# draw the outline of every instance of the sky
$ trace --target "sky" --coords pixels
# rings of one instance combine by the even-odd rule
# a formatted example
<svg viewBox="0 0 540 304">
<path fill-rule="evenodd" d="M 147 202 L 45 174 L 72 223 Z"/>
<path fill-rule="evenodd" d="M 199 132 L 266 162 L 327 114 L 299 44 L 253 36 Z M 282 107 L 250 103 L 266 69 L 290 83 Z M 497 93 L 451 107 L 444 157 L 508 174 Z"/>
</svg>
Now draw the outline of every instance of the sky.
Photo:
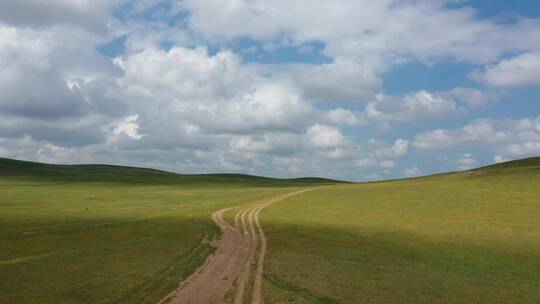
<svg viewBox="0 0 540 304">
<path fill-rule="evenodd" d="M 103 163 L 151 167 L 182 173 L 234 172 L 277 177 L 316 176 L 358 181 L 408 177 L 466 169 L 508 160 L 540 155 L 540 2 L 532 0 L 425 0 L 333 0 L 272 0 L 21 0 L 0 2 L 0 157 L 55 163 Z"/>
</svg>

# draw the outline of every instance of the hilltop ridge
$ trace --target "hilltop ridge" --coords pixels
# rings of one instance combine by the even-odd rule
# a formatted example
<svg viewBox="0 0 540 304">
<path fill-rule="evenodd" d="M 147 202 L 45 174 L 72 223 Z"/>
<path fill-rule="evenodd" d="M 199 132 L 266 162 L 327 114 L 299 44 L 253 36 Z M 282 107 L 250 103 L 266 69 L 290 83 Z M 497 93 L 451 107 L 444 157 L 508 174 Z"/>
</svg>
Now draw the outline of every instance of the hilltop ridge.
<svg viewBox="0 0 540 304">
<path fill-rule="evenodd" d="M 473 169 L 471 170 L 483 170 L 506 169 L 512 168 L 535 167 L 540 167 L 540 156 L 535 156 L 537 157 L 531 157 L 522 159 L 512 160 L 485 166 Z"/>
<path fill-rule="evenodd" d="M 156 169 L 105 164 L 80 164 L 66 165 L 50 164 L 4 158 L 0 158 L 0 176 L 5 176 L 38 179 L 44 179 L 52 181 L 56 180 L 74 182 L 110 182 L 143 183 L 172 184 L 178 183 L 187 184 L 204 184 L 213 183 L 218 184 L 269 185 L 298 186 L 313 184 L 325 184 L 344 183 L 341 181 L 316 177 L 287 178 L 287 179 L 274 178 L 243 174 L 224 173 L 212 174 L 180 174 Z"/>
</svg>

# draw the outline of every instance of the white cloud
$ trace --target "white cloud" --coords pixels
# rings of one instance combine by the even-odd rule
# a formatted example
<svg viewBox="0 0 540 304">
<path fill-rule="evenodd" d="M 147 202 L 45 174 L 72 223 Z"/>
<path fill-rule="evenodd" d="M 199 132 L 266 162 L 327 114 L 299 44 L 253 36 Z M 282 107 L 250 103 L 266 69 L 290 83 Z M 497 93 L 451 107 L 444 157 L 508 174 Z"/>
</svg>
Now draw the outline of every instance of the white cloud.
<svg viewBox="0 0 540 304">
<path fill-rule="evenodd" d="M 479 20 L 473 10 L 467 7 L 456 9 L 449 9 L 443 1 L 405 2 L 397 3 L 391 0 L 371 1 L 322 1 L 314 3 L 310 1 L 297 1 L 293 4 L 288 1 L 282 0 L 269 2 L 260 0 L 250 1 L 227 0 L 225 1 L 213 0 L 202 2 L 194 0 L 187 0 L 180 5 L 191 13 L 189 23 L 195 31 L 211 39 L 230 39 L 235 37 L 248 36 L 267 41 L 274 41 L 285 34 L 278 42 L 289 44 L 299 44 L 311 41 L 323 41 L 327 45 L 324 53 L 335 58 L 361 58 L 366 62 L 392 62 L 401 58 L 411 56 L 428 61 L 450 58 L 460 61 L 479 63 L 492 62 L 504 53 L 538 47 L 539 43 L 534 39 L 539 33 L 537 20 L 524 18 L 513 24 L 501 24 L 488 20 Z"/>
<path fill-rule="evenodd" d="M 340 131 L 337 128 L 324 125 L 316 124 L 308 128 L 307 133 L 308 138 L 310 142 L 314 147 L 319 148 L 334 148 L 339 146 L 343 144 L 344 138 Z"/>
<path fill-rule="evenodd" d="M 501 152 L 509 156 L 513 157 L 532 156 L 540 155 L 540 141 L 529 141 L 525 142 L 512 144 L 507 145 L 501 148 Z"/>
<path fill-rule="evenodd" d="M 382 93 L 377 95 L 374 100 L 370 101 L 366 106 L 363 112 L 356 114 L 357 119 L 376 122 L 385 130 L 390 129 L 390 122 L 415 122 L 438 118 L 448 118 L 465 115 L 469 113 L 467 107 L 476 108 L 498 100 L 502 94 L 501 92 L 491 91 L 485 91 L 473 88 L 457 87 L 448 91 L 430 92 L 426 90 L 421 90 L 416 92 L 403 95 L 387 95 Z"/>
<path fill-rule="evenodd" d="M 284 167 L 286 167 L 289 172 L 293 173 L 300 172 L 300 167 L 304 162 L 304 160 L 300 158 L 294 157 L 279 157 L 279 156 L 273 158 L 272 163 L 277 166 Z"/>
<path fill-rule="evenodd" d="M 159 48 L 166 44 L 176 46 L 191 45 L 189 34 L 183 27 L 171 27 L 165 23 L 159 22 L 146 21 L 144 22 L 140 22 L 130 23 L 127 29 L 121 29 L 125 36 L 125 53 L 134 54 L 148 49 Z"/>
<path fill-rule="evenodd" d="M 463 170 L 468 170 L 474 167 L 477 163 L 476 159 L 473 158 L 471 154 L 467 153 L 464 153 L 457 161 L 458 165 L 458 169 Z"/>
<path fill-rule="evenodd" d="M 407 177 L 416 177 L 421 175 L 422 173 L 418 166 L 413 166 L 413 167 L 405 169 L 404 171 L 404 175 Z"/>
<path fill-rule="evenodd" d="M 496 122 L 485 119 L 479 119 L 470 124 L 458 129 L 438 129 L 418 134 L 415 138 L 413 144 L 416 148 L 423 149 L 444 149 L 467 144 L 480 143 L 492 144 L 508 142 L 514 137 L 510 130 L 503 128 L 496 127 Z"/>
<path fill-rule="evenodd" d="M 108 139 L 108 142 L 113 142 L 124 136 L 132 140 L 139 140 L 144 137 L 139 132 L 139 126 L 137 122 L 139 115 L 133 115 L 127 117 L 120 122 L 113 130 L 111 135 Z"/>
<path fill-rule="evenodd" d="M 232 152 L 265 154 L 263 153 L 282 155 L 290 155 L 295 153 L 295 151 L 302 151 L 307 148 L 304 141 L 303 135 L 287 132 L 269 132 L 262 135 L 248 135 L 232 136 L 229 142 L 229 148 Z"/>
<path fill-rule="evenodd" d="M 269 151 L 270 147 L 270 143 L 264 139 L 259 141 L 255 140 L 250 136 L 243 136 L 237 137 L 232 139 L 230 146 L 232 150 L 236 151 L 255 152 L 264 152 Z"/>
<path fill-rule="evenodd" d="M 351 111 L 339 108 L 337 108 L 327 112 L 327 117 L 328 121 L 336 125 L 341 125 L 356 126 L 365 123 L 361 117 L 360 113 L 356 113 Z"/>
<path fill-rule="evenodd" d="M 231 52 L 225 51 L 210 56 L 205 46 L 193 49 L 180 47 L 175 47 L 167 51 L 151 48 L 124 57 L 116 58 L 115 63 L 126 73 L 120 81 L 121 85 L 134 94 L 158 99 L 162 98 L 169 102 L 175 101 L 180 103 L 196 100 L 206 100 L 215 98 L 226 99 L 235 95 L 235 91 L 245 83 L 253 83 L 256 76 L 246 68 L 241 67 L 239 58 Z"/>
<path fill-rule="evenodd" d="M 207 49 L 201 47 L 193 49 L 180 47 L 174 47 L 168 51 L 149 49 L 117 59 L 116 63 L 126 73 L 120 80 L 120 85 L 126 95 L 141 102 L 140 107 L 146 107 L 150 103 L 158 103 L 167 114 L 175 113 L 179 120 L 185 120 L 211 132 L 236 133 L 277 130 L 300 129 L 317 115 L 311 105 L 305 101 L 296 88 L 288 83 L 265 77 L 253 66 L 243 64 L 235 54 L 227 51 L 219 52 L 213 56 L 209 55 Z"/>
<path fill-rule="evenodd" d="M 0 21 L 11 25 L 24 27 L 29 26 L 35 28 L 40 28 L 63 24 L 79 27 L 94 32 L 102 34 L 108 31 L 109 19 L 110 15 L 109 10 L 121 1 L 118 0 L 50 0 L 46 1 L 40 0 L 20 0 L 16 1 L 0 1 Z"/>
<path fill-rule="evenodd" d="M 484 72 L 473 74 L 473 78 L 493 86 L 500 87 L 513 87 L 531 85 L 540 85 L 540 53 L 534 52 L 524 53 L 515 57 L 503 60 L 496 65 L 487 67 Z"/>
<path fill-rule="evenodd" d="M 500 163 L 505 162 L 510 160 L 500 155 L 495 155 L 494 158 L 493 157 L 495 163 Z"/>
<path fill-rule="evenodd" d="M 94 34 L 73 26 L 57 25 L 53 27 L 34 27 L 5 25 L 0 22 L 0 92 L 0 136 L 9 139 L 26 136 L 36 141 L 43 141 L 58 147 L 71 147 L 102 143 L 106 141 L 109 132 L 104 128 L 117 120 L 120 115 L 126 115 L 126 104 L 124 100 L 116 98 L 114 78 L 115 70 L 110 61 L 95 52 L 95 45 L 101 40 Z"/>
<path fill-rule="evenodd" d="M 299 93 L 292 87 L 278 83 L 260 84 L 254 91 L 243 95 L 241 99 L 225 106 L 221 111 L 215 114 L 222 115 L 221 119 L 233 126 L 238 126 L 238 128 L 248 128 L 250 129 L 263 128 L 267 130 L 272 129 L 290 129 L 306 123 L 314 113 L 310 104 L 303 100 Z M 224 129 L 228 129 L 227 125 L 223 124 L 218 127 Z"/>
<path fill-rule="evenodd" d="M 352 152 L 346 149 L 339 147 L 329 149 L 316 151 L 316 154 L 324 158 L 333 159 L 343 159 L 349 156 L 351 156 Z"/>
<path fill-rule="evenodd" d="M 368 103 L 365 110 L 366 115 L 369 119 L 378 120 L 399 121 L 406 122 L 415 121 L 432 118 L 453 116 L 463 114 L 467 112 L 465 108 L 458 106 L 454 100 L 446 99 L 440 96 L 424 90 L 414 93 L 405 95 L 403 97 L 389 96 L 382 94 L 378 95 L 375 101 Z"/>
<path fill-rule="evenodd" d="M 373 158 L 361 158 L 363 159 L 356 160 L 354 163 L 355 166 L 360 167 L 371 167 L 377 165 L 377 160 Z"/>
<path fill-rule="evenodd" d="M 75 152 L 74 149 L 57 146 L 53 144 L 47 143 L 42 147 L 37 150 L 37 154 L 42 158 L 48 160 L 46 161 L 56 160 L 60 160 L 68 158 Z"/>
<path fill-rule="evenodd" d="M 315 2 L 214 0 L 204 1 L 135 0 L 119 9 L 115 6 L 125 1 L 51 0 L 22 0 L 0 2 L 0 154 L 7 156 L 58 162 L 114 162 L 155 167 L 187 172 L 211 172 L 234 171 L 285 176 L 296 174 L 355 178 L 381 176 L 367 169 L 389 171 L 400 164 L 400 157 L 411 153 L 409 144 L 424 150 L 465 145 L 491 145 L 501 158 L 534 153 L 537 149 L 539 124 L 532 119 L 510 122 L 478 121 L 462 129 L 443 129 L 418 135 L 413 142 L 393 135 L 392 122 L 409 122 L 465 114 L 466 108 L 484 105 L 496 99 L 491 92 L 461 87 L 447 92 L 418 91 L 400 96 L 375 95 L 383 89 L 382 76 L 397 64 L 418 61 L 429 65 L 449 61 L 484 65 L 500 61 L 501 57 L 510 53 L 537 54 L 530 51 L 540 48 L 538 20 L 517 17 L 514 23 L 497 23 L 491 20 L 480 20 L 471 9 L 449 9 L 441 2 L 349 1 Z M 238 54 L 279 51 L 284 46 L 305 54 L 320 52 L 325 64 L 288 62 L 265 64 L 246 61 Z M 114 61 L 99 54 L 95 47 L 126 34 L 126 50 Z M 386 140 L 361 141 L 376 135 L 369 134 L 371 125 L 387 132 Z M 256 45 L 237 50 L 236 37 L 255 38 Z M 323 102 L 351 102 L 338 108 L 333 104 L 319 105 Z M 188 16 L 181 21 L 177 14 Z M 211 52 L 204 44 L 212 45 Z"/>
<path fill-rule="evenodd" d="M 473 144 L 478 145 L 490 146 L 499 152 L 499 157 L 521 157 L 525 156 L 536 155 L 540 153 L 540 117 L 535 118 L 527 118 L 515 120 L 497 120 L 481 119 L 473 121 L 472 123 L 461 128 L 453 129 L 439 129 L 427 132 L 421 133 L 415 136 L 413 144 L 417 149 L 428 150 L 437 150 L 446 149 Z"/>
<path fill-rule="evenodd" d="M 500 93 L 494 92 L 488 92 L 477 89 L 461 87 L 457 87 L 447 92 L 442 92 L 441 95 L 449 98 L 461 101 L 465 103 L 471 107 L 478 107 L 483 106 L 491 102 L 497 101 L 500 97 Z"/>
<path fill-rule="evenodd" d="M 238 37 L 250 37 L 272 47 L 265 49 L 278 49 L 282 47 L 297 47 L 300 52 L 309 42 L 321 42 L 324 46 L 321 53 L 331 61 L 323 64 L 307 64 L 289 63 L 269 67 L 278 77 L 291 79 L 309 100 L 320 101 L 370 101 L 382 87 L 382 75 L 391 69 L 393 65 L 413 61 L 419 61 L 429 65 L 450 60 L 475 64 L 487 64 L 495 62 L 508 53 L 526 51 L 539 48 L 540 22 L 535 19 L 517 18 L 515 23 L 498 23 L 493 20 L 481 20 L 473 9 L 467 6 L 451 9 L 445 5 L 445 1 L 396 2 L 392 0 L 370 1 L 297 1 L 293 4 L 284 0 L 270 2 L 261 0 L 248 1 L 230 0 L 221 1 L 215 0 L 203 1 L 185 0 L 179 6 L 189 12 L 188 26 L 195 33 L 213 42 L 231 41 Z M 461 109 L 453 108 L 451 102 L 445 102 L 439 110 L 439 115 Z M 472 103 L 478 103 L 478 98 L 472 98 Z M 401 117 L 406 120 L 412 117 Z"/>
<path fill-rule="evenodd" d="M 409 142 L 400 138 L 401 139 L 396 140 L 392 148 L 396 157 L 406 155 L 408 150 L 408 146 Z"/>
<path fill-rule="evenodd" d="M 307 98 L 313 101 L 334 102 L 346 102 L 366 100 L 373 97 L 374 92 L 380 90 L 382 83 L 377 75 L 387 68 L 384 64 L 367 60 L 360 60 L 353 58 L 344 58 L 336 57 L 332 63 L 324 64 L 290 64 L 286 66 L 278 66 L 279 70 L 275 72 L 278 77 L 288 78 L 290 77 L 295 84 L 302 89 Z"/>
<path fill-rule="evenodd" d="M 305 175 L 344 175 L 344 170 L 333 171 L 322 159 L 332 159 L 333 166 L 347 166 L 346 162 L 357 157 L 358 148 L 344 138 L 336 125 L 359 125 L 358 113 L 346 110 L 327 111 L 315 109 L 296 86 L 285 78 L 274 77 L 259 66 L 244 63 L 233 52 L 223 51 L 210 55 L 206 48 L 174 47 L 167 51 L 152 47 L 138 51 L 134 48 L 115 60 L 116 69 L 103 58 L 94 52 L 84 51 L 80 55 L 97 66 L 85 66 L 71 60 L 78 49 L 76 43 L 62 45 L 59 33 L 69 30 L 62 28 L 47 31 L 48 35 L 36 30 L 20 30 L 16 28 L 1 27 L 8 30 L 0 58 L 13 66 L 12 70 L 5 69 L 0 73 L 24 72 L 23 78 L 40 75 L 44 90 L 41 95 L 51 97 L 50 100 L 35 98 L 32 103 L 24 102 L 22 88 L 13 91 L 13 99 L 26 107 L 15 108 L 11 99 L 0 105 L 0 139 L 9 149 L 1 149 L 2 155 L 43 161 L 66 162 L 114 162 L 130 165 L 144 165 L 187 172 L 247 171 L 252 173 L 288 175 L 292 172 L 301 172 Z M 303 164 L 272 167 L 272 160 L 275 156 L 284 159 L 304 159 Z M 79 46 L 94 50 L 95 41 L 82 34 Z M 76 98 L 59 98 L 53 94 L 54 81 L 60 92 L 72 92 Z M 26 135 L 25 145 L 15 144 L 20 136 Z M 17 61 L 17 54 L 27 54 L 25 60 Z M 51 111 L 55 109 L 55 102 L 59 113 L 52 119 Z M 353 172 L 348 172 L 349 178 L 355 178 Z M 40 105 L 47 112 L 39 113 Z M 5 96 L 10 92 L 6 86 Z"/>
<path fill-rule="evenodd" d="M 392 158 L 406 155 L 408 151 L 409 141 L 399 138 L 399 139 L 395 141 L 393 145 L 390 147 L 385 147 L 379 148 L 375 150 L 375 155 L 380 158 L 392 157 Z"/>
<path fill-rule="evenodd" d="M 379 166 L 382 168 L 387 169 L 393 168 L 395 165 L 394 161 L 390 160 L 383 160 L 379 162 Z"/>
<path fill-rule="evenodd" d="M 199 126 L 189 123 L 185 126 L 185 130 L 186 134 L 191 135 L 193 135 L 199 132 L 200 128 Z"/>
<path fill-rule="evenodd" d="M 95 71 L 81 67 L 74 68 L 66 65 L 61 56 L 74 56 L 76 51 L 70 43 L 64 43 L 55 35 L 60 33 L 71 34 L 68 30 L 58 29 L 58 33 L 49 33 L 45 35 L 41 32 L 4 26 L 0 25 L 0 74 L 0 110 L 16 115 L 45 118 L 54 118 L 79 115 L 86 110 L 86 103 L 83 99 L 80 87 L 73 86 L 71 89 L 67 84 L 69 79 L 83 77 L 94 78 L 98 76 Z M 77 54 L 85 59 L 94 60 L 98 67 L 100 62 L 99 57 L 90 55 L 86 57 L 84 53 Z"/>
</svg>

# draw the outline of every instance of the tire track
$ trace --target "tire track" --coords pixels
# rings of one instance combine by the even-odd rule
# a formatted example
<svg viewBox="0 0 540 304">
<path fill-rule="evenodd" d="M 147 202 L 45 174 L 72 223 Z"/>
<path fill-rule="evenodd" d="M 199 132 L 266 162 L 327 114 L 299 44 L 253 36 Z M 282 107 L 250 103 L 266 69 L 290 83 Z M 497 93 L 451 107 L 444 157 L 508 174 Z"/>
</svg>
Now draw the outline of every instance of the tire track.
<svg viewBox="0 0 540 304">
<path fill-rule="evenodd" d="M 266 252 L 267 240 L 259 219 L 259 213 L 266 207 L 287 198 L 317 188 L 311 188 L 282 194 L 261 200 L 246 206 L 228 208 L 217 211 L 212 215 L 213 221 L 223 230 L 221 239 L 213 241 L 213 245 L 217 247 L 216 253 L 209 257 L 206 262 L 189 277 L 174 291 L 158 303 L 185 304 L 208 304 L 227 303 L 226 296 L 232 292 L 234 304 L 244 304 L 250 297 L 246 295 L 251 291 L 251 304 L 262 304 L 262 280 L 264 261 L 264 256 Z M 231 226 L 224 218 L 224 213 L 234 209 L 239 209 L 234 218 L 234 222 Z"/>
</svg>

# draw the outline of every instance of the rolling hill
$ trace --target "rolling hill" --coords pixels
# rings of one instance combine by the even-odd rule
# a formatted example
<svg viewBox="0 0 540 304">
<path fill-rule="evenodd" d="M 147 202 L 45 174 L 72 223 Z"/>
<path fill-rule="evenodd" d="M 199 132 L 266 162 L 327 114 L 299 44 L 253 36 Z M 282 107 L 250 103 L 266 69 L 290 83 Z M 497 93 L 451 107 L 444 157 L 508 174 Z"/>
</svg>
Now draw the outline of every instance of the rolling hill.
<svg viewBox="0 0 540 304">
<path fill-rule="evenodd" d="M 283 180 L 236 174 L 184 175 L 149 169 L 104 165 L 55 165 L 0 159 L 0 303 L 155 303 L 176 288 L 181 280 L 187 278 L 215 249 L 208 241 L 221 235 L 210 216 L 217 210 L 241 205 L 246 207 L 269 197 L 282 196 L 283 200 L 266 208 L 260 216 L 268 241 L 262 286 L 264 303 L 540 303 L 540 158 L 536 157 L 465 171 L 411 179 L 364 183 L 341 183 L 324 179 L 297 179 Z M 310 192 L 298 191 L 313 187 Z M 289 197 L 286 193 L 299 193 Z"/>
<path fill-rule="evenodd" d="M 220 231 L 211 220 L 211 214 L 217 209 L 244 204 L 270 196 L 292 191 L 300 187 L 337 183 L 331 180 L 314 178 L 280 179 L 234 174 L 183 175 L 151 169 L 104 165 L 55 165 L 6 159 L 0 159 L 0 282 L 0 303 L 154 303 L 177 286 L 180 281 L 196 269 L 214 249 L 208 242 L 200 243 L 204 239 L 209 240 L 219 235 Z"/>
<path fill-rule="evenodd" d="M 330 186 L 293 197 L 266 210 L 262 219 L 269 241 L 265 287 L 266 303 L 522 303 L 540 303 L 540 158 L 536 157 L 459 172 L 412 179 L 370 183 Z"/>
<path fill-rule="evenodd" d="M 81 165 L 64 165 L 48 164 L 2 158 L 0 158 L 0 177 L 23 177 L 38 180 L 78 182 L 112 182 L 119 183 L 166 184 L 199 185 L 206 186 L 209 184 L 232 185 L 237 184 L 243 186 L 249 185 L 266 186 L 286 185 L 287 186 L 299 186 L 313 184 L 327 184 L 339 183 L 342 181 L 313 177 L 282 179 L 265 177 L 242 174 L 179 174 L 153 169 L 112 165 L 101 165 L 97 164 Z"/>
</svg>

